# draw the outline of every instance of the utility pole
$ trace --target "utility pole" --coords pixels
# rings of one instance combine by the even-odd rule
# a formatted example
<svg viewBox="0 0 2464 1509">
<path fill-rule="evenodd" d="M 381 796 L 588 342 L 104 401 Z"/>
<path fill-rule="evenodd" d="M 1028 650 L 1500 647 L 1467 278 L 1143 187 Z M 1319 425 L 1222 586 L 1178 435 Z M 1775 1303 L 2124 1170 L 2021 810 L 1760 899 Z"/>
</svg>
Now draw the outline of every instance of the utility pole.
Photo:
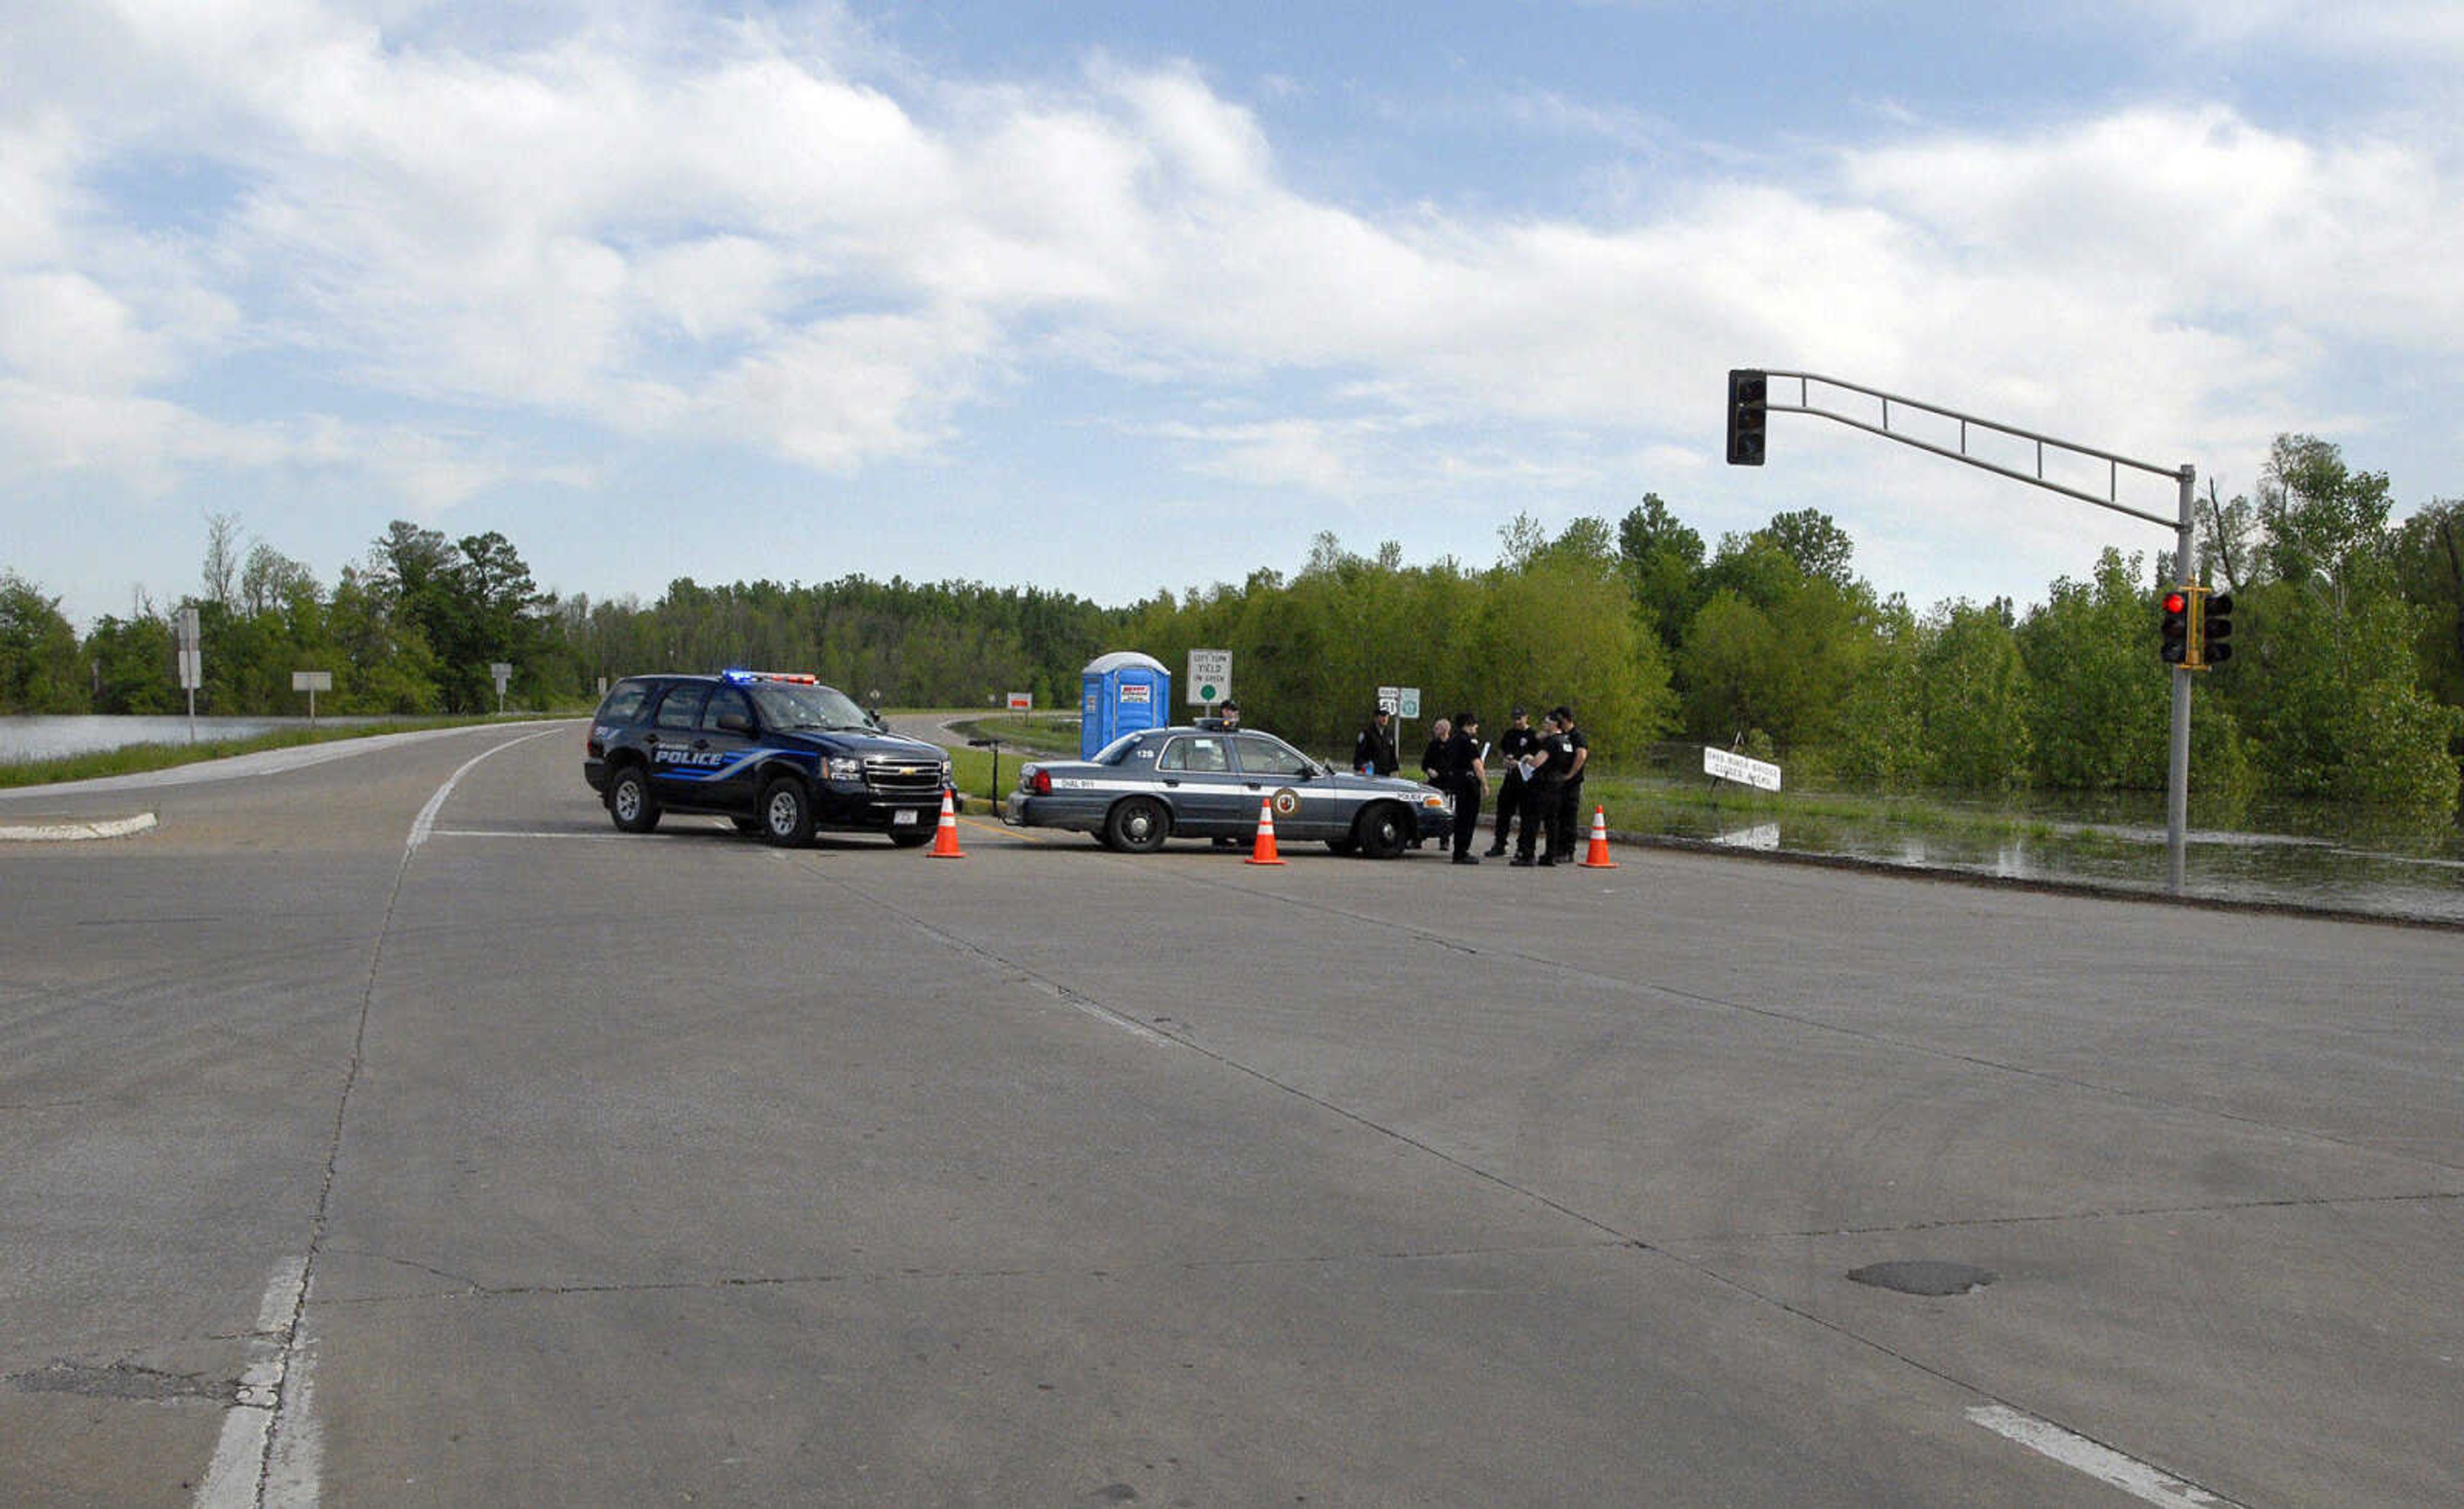
<svg viewBox="0 0 2464 1509">
<path fill-rule="evenodd" d="M 1766 415 L 1771 412 L 1803 413 L 1824 418 L 2017 481 L 2175 531 L 2175 576 L 2188 585 L 2194 543 L 2194 469 L 2187 464 L 2170 468 L 2062 440 L 1819 374 L 1736 368 L 1728 373 L 1727 460 L 1734 465 L 1764 465 Z M 2185 888 L 2192 666 L 2174 665 L 2167 797 L 2168 889 L 2177 894 Z M 2172 519 L 2121 502 L 2121 481 L 2124 470 L 2176 482 L 2178 510 Z M 2049 449 L 2057 459 L 2081 458 L 2103 464 L 2108 483 L 2103 495 L 2048 477 L 2046 465 Z M 1970 450 L 1971 436 L 1980 433 L 2033 449 L 2034 470 L 1988 460 Z M 1893 427 L 1894 417 L 1927 416 L 1939 426 L 1956 426 L 1949 445 Z M 1880 405 L 1855 415 L 1815 403 L 1817 397 L 1832 404 L 1834 390 Z M 1782 382 L 1795 383 L 1795 404 L 1776 403 Z"/>
</svg>

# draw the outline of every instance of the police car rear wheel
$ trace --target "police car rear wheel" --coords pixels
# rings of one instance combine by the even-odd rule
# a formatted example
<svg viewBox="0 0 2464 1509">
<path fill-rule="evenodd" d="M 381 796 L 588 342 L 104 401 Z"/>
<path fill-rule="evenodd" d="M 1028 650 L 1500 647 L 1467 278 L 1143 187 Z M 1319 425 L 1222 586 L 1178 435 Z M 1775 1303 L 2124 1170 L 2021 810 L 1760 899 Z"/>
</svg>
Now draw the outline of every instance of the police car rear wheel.
<svg viewBox="0 0 2464 1509">
<path fill-rule="evenodd" d="M 1170 815 L 1160 803 L 1146 798 L 1132 798 L 1113 808 L 1107 822 L 1106 837 L 1112 847 L 1123 852 L 1149 853 L 1161 848 L 1170 832 Z"/>
<path fill-rule="evenodd" d="M 619 771 L 611 777 L 606 796 L 606 804 L 617 829 L 629 834 L 649 833 L 656 827 L 661 814 L 655 798 L 649 785 L 646 775 L 638 768 L 628 767 Z"/>
<path fill-rule="evenodd" d="M 760 813 L 762 835 L 766 842 L 778 846 L 802 847 L 811 843 L 814 828 L 814 816 L 809 797 L 802 783 L 790 776 L 781 776 L 771 781 L 762 792 Z"/>
</svg>

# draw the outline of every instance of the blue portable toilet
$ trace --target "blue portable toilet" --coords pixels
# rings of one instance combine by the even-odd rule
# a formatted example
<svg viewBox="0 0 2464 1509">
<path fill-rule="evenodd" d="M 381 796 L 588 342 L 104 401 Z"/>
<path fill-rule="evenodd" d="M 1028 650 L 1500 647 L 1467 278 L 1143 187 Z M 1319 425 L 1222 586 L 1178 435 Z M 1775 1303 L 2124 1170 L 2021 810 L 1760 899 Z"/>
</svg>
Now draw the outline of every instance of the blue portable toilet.
<svg viewBox="0 0 2464 1509">
<path fill-rule="evenodd" d="M 1163 665 L 1152 657 L 1133 651 L 1115 651 L 1097 658 L 1083 669 L 1081 758 L 1088 758 L 1122 735 L 1170 724 L 1171 675 Z"/>
</svg>

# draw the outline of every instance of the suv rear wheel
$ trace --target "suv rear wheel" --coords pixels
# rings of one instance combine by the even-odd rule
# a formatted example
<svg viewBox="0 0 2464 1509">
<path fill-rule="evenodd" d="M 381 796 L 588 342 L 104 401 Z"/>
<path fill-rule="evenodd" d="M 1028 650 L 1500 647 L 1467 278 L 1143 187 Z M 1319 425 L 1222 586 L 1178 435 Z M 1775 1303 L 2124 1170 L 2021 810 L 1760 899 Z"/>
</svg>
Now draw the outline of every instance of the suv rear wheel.
<svg viewBox="0 0 2464 1509">
<path fill-rule="evenodd" d="M 626 765 L 611 776 L 605 801 L 618 829 L 628 834 L 649 833 L 657 826 L 661 814 L 657 799 L 649 783 L 646 773 L 637 765 Z"/>
<path fill-rule="evenodd" d="M 759 817 L 762 838 L 772 844 L 786 847 L 803 847 L 811 843 L 816 820 L 810 798 L 803 783 L 790 776 L 774 778 L 763 790 L 760 799 Z"/>
</svg>

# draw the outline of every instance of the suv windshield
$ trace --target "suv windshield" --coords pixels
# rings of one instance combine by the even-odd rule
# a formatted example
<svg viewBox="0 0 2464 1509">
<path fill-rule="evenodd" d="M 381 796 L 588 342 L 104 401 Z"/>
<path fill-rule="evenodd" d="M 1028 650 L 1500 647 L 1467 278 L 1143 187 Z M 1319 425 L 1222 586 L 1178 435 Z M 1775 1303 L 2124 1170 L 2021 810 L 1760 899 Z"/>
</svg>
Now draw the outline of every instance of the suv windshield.
<svg viewBox="0 0 2464 1509">
<path fill-rule="evenodd" d="M 752 694 L 765 726 L 783 730 L 807 729 L 825 731 L 853 730 L 869 732 L 871 727 L 860 709 L 846 694 L 826 686 L 775 683 L 757 683 L 745 689 Z"/>
</svg>

